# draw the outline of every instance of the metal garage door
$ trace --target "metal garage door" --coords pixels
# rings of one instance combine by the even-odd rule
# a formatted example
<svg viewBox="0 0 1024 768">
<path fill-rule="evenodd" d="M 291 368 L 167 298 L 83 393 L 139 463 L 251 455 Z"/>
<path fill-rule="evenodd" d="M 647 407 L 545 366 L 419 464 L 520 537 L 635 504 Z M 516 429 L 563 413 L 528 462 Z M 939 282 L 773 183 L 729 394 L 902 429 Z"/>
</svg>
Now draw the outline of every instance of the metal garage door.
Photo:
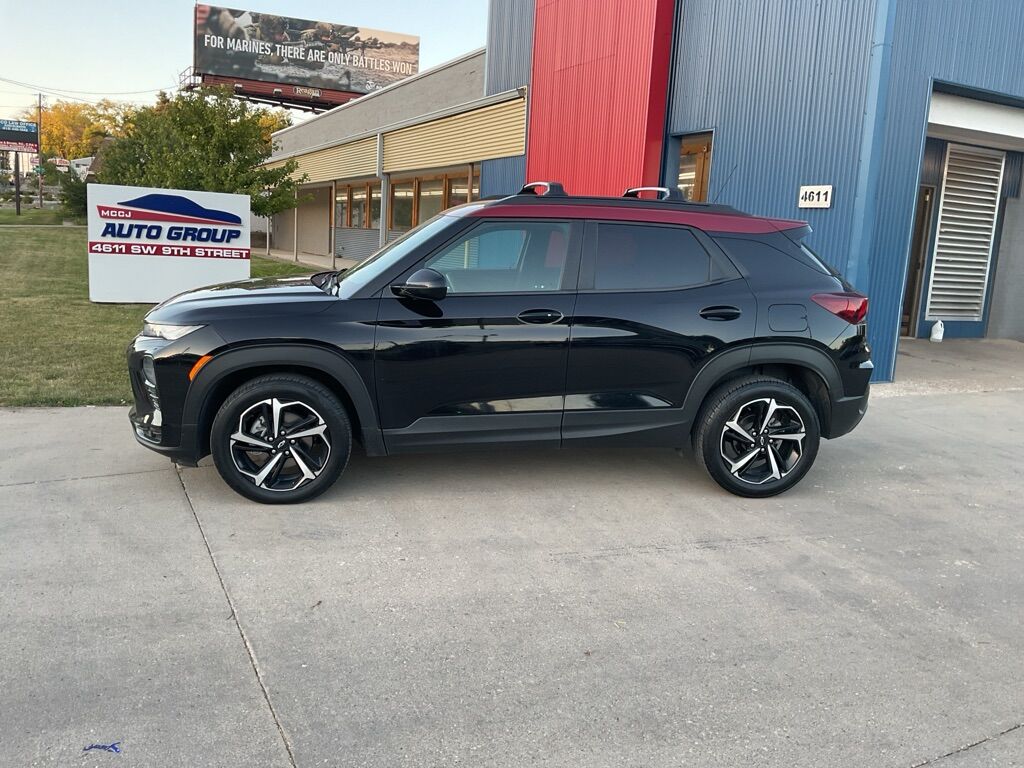
<svg viewBox="0 0 1024 768">
<path fill-rule="evenodd" d="M 996 229 L 1005 156 L 1005 152 L 951 144 L 947 150 L 937 233 L 932 261 L 926 315 L 927 320 L 982 321 L 994 238 Z"/>
</svg>

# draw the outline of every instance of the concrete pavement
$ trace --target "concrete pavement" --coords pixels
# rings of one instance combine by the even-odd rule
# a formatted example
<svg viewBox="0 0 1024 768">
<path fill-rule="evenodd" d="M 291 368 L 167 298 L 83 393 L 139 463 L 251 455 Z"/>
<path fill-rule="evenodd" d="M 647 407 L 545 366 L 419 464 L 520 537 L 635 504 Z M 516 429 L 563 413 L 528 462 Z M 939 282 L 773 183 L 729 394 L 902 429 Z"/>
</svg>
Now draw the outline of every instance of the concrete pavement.
<svg viewBox="0 0 1024 768">
<path fill-rule="evenodd" d="M 484 452 L 353 460 L 343 480 L 320 500 L 298 507 L 253 506 L 227 490 L 210 466 L 180 471 L 133 444 L 122 409 L 0 410 L 0 616 L 0 719 L 6 735 L 0 764 L 165 766 L 468 765 L 634 766 L 1008 766 L 1024 764 L 1024 536 L 1020 526 L 1024 393 L 1014 380 L 1024 371 L 1020 345 L 994 352 L 995 362 L 959 371 L 946 344 L 904 349 L 936 357 L 916 378 L 963 382 L 955 391 L 923 385 L 877 394 L 864 424 L 850 436 L 824 444 L 814 469 L 797 489 L 770 501 L 740 500 L 719 490 L 687 460 L 665 451 Z M 80 752 L 91 743 L 119 741 L 122 753 Z"/>
</svg>

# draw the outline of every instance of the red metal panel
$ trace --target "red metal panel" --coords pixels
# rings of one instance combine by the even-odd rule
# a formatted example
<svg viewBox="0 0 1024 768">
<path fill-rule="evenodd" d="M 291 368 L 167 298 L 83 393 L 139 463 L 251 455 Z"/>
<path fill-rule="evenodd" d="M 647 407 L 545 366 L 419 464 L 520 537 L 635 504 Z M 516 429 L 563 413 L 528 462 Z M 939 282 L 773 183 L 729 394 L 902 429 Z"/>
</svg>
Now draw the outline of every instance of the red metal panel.
<svg viewBox="0 0 1024 768">
<path fill-rule="evenodd" d="M 618 195 L 627 187 L 658 184 L 662 158 L 675 0 L 537 0 L 535 23 L 528 134 L 527 180 L 561 180 L 571 194 Z"/>
</svg>

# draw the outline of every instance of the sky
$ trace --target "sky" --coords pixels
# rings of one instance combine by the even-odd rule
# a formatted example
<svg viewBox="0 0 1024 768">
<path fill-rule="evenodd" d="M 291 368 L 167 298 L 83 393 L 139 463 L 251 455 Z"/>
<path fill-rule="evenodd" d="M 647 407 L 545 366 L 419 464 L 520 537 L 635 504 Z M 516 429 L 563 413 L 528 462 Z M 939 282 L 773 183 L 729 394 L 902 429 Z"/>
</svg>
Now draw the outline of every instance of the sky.
<svg viewBox="0 0 1024 768">
<path fill-rule="evenodd" d="M 193 0 L 135 0 L 129 3 L 106 0 L 0 0 L 0 27 L 3 31 L 3 55 L 0 59 L 0 118 L 16 118 L 26 106 L 35 105 L 37 90 L 62 91 L 79 100 L 115 99 L 151 103 L 159 89 L 172 90 L 177 87 L 179 73 L 192 64 L 192 40 Z M 420 71 L 485 45 L 488 0 L 376 0 L 356 2 L 316 2 L 309 0 L 256 0 L 250 5 L 244 0 L 237 0 L 233 7 L 308 19 L 373 28 L 420 36 Z M 44 93 L 44 103 L 50 103 L 62 97 Z M 7 80 L 30 84 L 33 88 L 12 84 Z"/>
</svg>

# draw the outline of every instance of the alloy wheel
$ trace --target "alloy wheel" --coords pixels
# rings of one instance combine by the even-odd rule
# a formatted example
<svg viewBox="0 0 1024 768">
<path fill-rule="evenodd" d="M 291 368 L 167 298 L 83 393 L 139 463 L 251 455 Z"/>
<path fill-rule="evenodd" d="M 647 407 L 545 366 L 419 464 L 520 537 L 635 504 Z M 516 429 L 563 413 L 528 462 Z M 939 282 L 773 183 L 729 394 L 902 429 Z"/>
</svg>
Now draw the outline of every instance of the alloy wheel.
<svg viewBox="0 0 1024 768">
<path fill-rule="evenodd" d="M 780 480 L 793 471 L 802 458 L 806 433 L 803 420 L 796 409 L 773 398 L 767 397 L 750 401 L 742 405 L 724 426 L 720 438 L 721 455 L 729 472 L 742 482 L 754 485 Z"/>
<path fill-rule="evenodd" d="M 247 477 L 259 488 L 270 491 L 286 492 L 294 490 L 316 479 L 323 471 L 330 457 L 331 445 L 327 424 L 318 412 L 308 404 L 297 400 L 283 401 L 277 398 L 270 398 L 258 402 L 246 409 L 239 417 L 237 429 L 230 437 L 229 446 L 232 460 L 237 471 Z"/>
</svg>

